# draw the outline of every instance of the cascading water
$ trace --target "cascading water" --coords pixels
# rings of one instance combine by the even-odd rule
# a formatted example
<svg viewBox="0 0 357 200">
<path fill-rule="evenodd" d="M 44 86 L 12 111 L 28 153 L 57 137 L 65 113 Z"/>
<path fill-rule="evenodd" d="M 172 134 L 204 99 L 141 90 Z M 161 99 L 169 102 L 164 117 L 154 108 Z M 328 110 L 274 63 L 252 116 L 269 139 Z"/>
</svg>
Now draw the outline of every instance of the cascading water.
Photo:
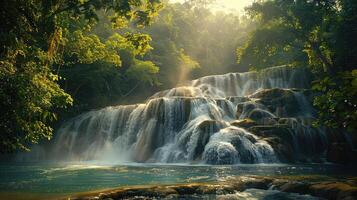
<svg viewBox="0 0 357 200">
<path fill-rule="evenodd" d="M 289 162 L 301 160 L 308 160 L 323 154 L 326 150 L 327 140 L 324 131 L 310 127 L 311 119 L 314 115 L 313 110 L 306 99 L 304 94 L 309 82 L 306 78 L 305 71 L 301 68 L 292 68 L 284 66 L 280 66 L 258 72 L 236 73 L 204 77 L 187 83 L 182 86 L 155 94 L 143 104 L 109 107 L 96 111 L 92 111 L 81 115 L 63 124 L 57 133 L 51 154 L 55 158 L 63 160 L 109 160 L 135 162 L 186 163 L 230 164 L 241 163 L 256 163 Z"/>
</svg>

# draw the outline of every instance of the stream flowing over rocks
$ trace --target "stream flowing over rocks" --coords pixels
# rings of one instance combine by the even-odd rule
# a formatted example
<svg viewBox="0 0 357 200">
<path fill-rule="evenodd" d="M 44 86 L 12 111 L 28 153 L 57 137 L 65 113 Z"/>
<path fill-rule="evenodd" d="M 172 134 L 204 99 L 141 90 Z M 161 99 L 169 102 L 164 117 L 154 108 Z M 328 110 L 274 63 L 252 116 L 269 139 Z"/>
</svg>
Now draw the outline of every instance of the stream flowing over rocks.
<svg viewBox="0 0 357 200">
<path fill-rule="evenodd" d="M 310 83 L 309 74 L 305 69 L 280 66 L 263 70 L 259 72 L 235 73 L 203 77 L 189 82 L 179 87 L 156 93 L 143 104 L 115 106 L 85 113 L 65 122 L 57 132 L 54 142 L 51 147 L 46 153 L 51 158 L 70 161 L 87 160 L 110 160 L 128 162 L 172 163 L 195 163 L 218 164 L 300 162 L 349 162 L 351 149 L 351 145 L 346 135 L 322 128 L 313 128 L 312 123 L 316 114 L 311 105 L 312 94 L 308 89 Z"/>
<path fill-rule="evenodd" d="M 175 200 L 189 199 L 222 200 L 274 200 L 323 200 L 327 199 L 332 200 L 353 200 L 357 198 L 357 181 L 356 177 L 342 180 L 326 176 L 307 176 L 273 177 L 251 176 L 241 176 L 239 177 L 231 177 L 217 182 L 209 183 L 195 183 L 171 185 L 142 186 L 132 187 L 125 187 L 98 192 L 76 195 L 69 198 L 71 200 L 117 200 L 121 199 L 136 200 L 166 199 Z"/>
</svg>

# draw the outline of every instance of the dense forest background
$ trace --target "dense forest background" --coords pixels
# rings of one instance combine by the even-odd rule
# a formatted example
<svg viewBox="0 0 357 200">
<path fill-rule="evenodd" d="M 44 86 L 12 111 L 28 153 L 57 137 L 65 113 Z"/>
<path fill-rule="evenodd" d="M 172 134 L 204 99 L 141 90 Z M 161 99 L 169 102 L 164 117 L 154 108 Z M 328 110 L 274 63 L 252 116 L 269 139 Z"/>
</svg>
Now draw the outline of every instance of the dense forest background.
<svg viewBox="0 0 357 200">
<path fill-rule="evenodd" d="M 247 8 L 245 16 L 238 13 L 212 12 L 207 6 L 213 1 L 201 1 L 189 0 L 182 4 L 156 0 L 111 1 L 103 0 L 56 0 L 42 1 L 32 0 L 22 1 L 1 1 L 0 15 L 4 21 L 0 28 L 0 105 L 1 109 L 0 124 L 0 151 L 5 152 L 20 150 L 28 150 L 32 144 L 52 137 L 54 127 L 60 122 L 88 110 L 114 105 L 140 102 L 157 91 L 173 87 L 187 80 L 207 75 L 258 70 L 277 65 L 288 65 L 292 67 L 305 67 L 311 71 L 314 78 L 310 88 L 315 92 L 314 105 L 319 114 L 316 124 L 356 133 L 357 109 L 357 2 L 353 0 L 283 0 L 257 1 Z"/>
</svg>

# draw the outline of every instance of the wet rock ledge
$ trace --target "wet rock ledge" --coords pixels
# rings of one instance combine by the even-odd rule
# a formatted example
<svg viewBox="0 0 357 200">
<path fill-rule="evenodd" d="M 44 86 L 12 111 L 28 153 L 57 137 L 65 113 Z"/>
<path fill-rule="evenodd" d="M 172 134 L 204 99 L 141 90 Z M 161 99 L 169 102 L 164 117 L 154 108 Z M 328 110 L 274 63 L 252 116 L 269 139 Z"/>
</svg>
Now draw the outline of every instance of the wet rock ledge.
<svg viewBox="0 0 357 200">
<path fill-rule="evenodd" d="M 294 193 L 304 195 L 309 195 L 323 199 L 352 200 L 357 199 L 357 177 L 344 178 L 342 179 L 324 176 L 293 176 L 283 177 L 285 176 L 275 177 L 247 176 L 242 176 L 238 177 L 230 177 L 224 180 L 210 183 L 193 183 L 170 185 L 140 186 L 126 187 L 98 192 L 82 194 L 68 198 L 71 200 L 110 200 L 129 199 L 133 200 L 144 199 L 226 199 L 221 197 L 221 195 L 234 194 L 238 192 L 242 192 L 249 189 L 275 190 L 288 193 Z"/>
</svg>

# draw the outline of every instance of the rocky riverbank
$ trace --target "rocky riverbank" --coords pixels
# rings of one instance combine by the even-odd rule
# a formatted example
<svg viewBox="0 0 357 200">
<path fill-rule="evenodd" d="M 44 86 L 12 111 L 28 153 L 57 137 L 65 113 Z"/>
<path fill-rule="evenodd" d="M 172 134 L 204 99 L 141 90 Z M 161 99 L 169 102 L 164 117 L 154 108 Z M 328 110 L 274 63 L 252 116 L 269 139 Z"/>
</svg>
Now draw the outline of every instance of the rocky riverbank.
<svg viewBox="0 0 357 200">
<path fill-rule="evenodd" d="M 71 197 L 70 200 L 92 200 L 96 199 L 105 200 L 134 199 L 223 199 L 245 199 L 248 197 L 254 197 L 257 199 L 320 199 L 350 200 L 357 199 L 357 177 L 342 178 L 323 176 L 285 176 L 273 177 L 251 176 L 242 176 L 238 177 L 229 177 L 220 181 L 208 183 L 196 183 L 169 185 L 164 185 L 125 187 L 98 192 L 87 193 Z"/>
</svg>

